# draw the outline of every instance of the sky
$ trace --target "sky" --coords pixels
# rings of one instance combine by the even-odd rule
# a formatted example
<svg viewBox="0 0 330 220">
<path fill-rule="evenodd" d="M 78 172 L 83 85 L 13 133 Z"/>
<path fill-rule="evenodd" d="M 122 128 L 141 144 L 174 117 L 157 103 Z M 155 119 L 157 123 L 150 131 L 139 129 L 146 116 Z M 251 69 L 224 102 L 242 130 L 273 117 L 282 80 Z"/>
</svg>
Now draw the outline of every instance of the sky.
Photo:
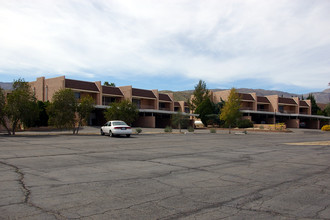
<svg viewBox="0 0 330 220">
<path fill-rule="evenodd" d="M 320 91 L 329 88 L 330 76 L 330 0 L 324 0 L 161 0 L 117 0 L 0 0 L 0 82 L 11 82 L 15 79 L 22 78 L 30 82 L 41 76 L 48 78 L 65 75 L 66 78 L 89 81 L 113 82 L 118 86 L 131 85 L 137 88 L 180 91 L 193 89 L 200 79 L 206 82 L 208 89 L 246 88 L 280 90 L 299 94 Z"/>
</svg>

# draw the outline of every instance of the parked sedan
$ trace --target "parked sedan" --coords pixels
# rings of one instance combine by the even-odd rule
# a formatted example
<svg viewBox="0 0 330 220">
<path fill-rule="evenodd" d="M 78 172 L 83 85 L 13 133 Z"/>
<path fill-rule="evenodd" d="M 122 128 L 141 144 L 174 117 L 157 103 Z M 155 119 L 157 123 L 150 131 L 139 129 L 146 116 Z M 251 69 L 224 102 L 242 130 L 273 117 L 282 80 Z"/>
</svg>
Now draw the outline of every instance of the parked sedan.
<svg viewBox="0 0 330 220">
<path fill-rule="evenodd" d="M 100 131 L 102 136 L 103 135 L 107 134 L 111 137 L 115 136 L 116 135 L 126 135 L 126 137 L 130 137 L 131 133 L 132 135 L 132 130 L 130 126 L 128 126 L 125 122 L 121 121 L 109 121 L 103 126 L 102 126 Z"/>
</svg>

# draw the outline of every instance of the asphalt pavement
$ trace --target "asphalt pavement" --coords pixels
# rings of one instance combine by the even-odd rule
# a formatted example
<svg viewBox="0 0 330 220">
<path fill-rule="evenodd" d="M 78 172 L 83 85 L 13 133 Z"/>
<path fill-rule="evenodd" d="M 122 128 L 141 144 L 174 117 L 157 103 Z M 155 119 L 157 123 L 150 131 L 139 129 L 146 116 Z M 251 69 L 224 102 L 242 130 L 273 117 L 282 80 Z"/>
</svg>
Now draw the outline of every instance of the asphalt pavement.
<svg viewBox="0 0 330 220">
<path fill-rule="evenodd" d="M 166 134 L 161 131 L 143 129 L 142 135 L 134 135 L 130 138 L 101 136 L 96 133 L 98 128 L 86 128 L 81 131 L 81 135 L 70 135 L 65 133 L 18 133 L 16 137 L 0 135 L 0 219 L 330 219 L 330 133 L 312 130 L 295 130 L 290 133 L 271 133 L 249 132 L 245 135 L 240 133 L 227 134 L 227 130 L 211 134 L 207 130 L 183 133 Z"/>
</svg>

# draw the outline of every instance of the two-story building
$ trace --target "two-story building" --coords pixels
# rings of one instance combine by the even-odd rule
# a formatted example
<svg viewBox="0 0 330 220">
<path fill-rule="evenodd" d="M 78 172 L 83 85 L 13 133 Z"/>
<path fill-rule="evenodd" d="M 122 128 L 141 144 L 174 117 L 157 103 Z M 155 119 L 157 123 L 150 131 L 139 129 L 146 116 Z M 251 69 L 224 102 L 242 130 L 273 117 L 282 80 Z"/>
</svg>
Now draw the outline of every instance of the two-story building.
<svg viewBox="0 0 330 220">
<path fill-rule="evenodd" d="M 137 105 L 139 112 L 139 118 L 134 122 L 133 126 L 144 127 L 164 127 L 171 124 L 171 115 L 176 114 L 174 98 L 172 93 L 164 94 L 166 93 L 161 93 L 157 90 L 149 90 L 134 88 L 131 86 L 123 86 L 119 87 L 105 86 L 101 84 L 101 81 L 91 82 L 69 79 L 64 76 L 46 79 L 45 77 L 40 77 L 35 80 L 37 81 L 30 82 L 31 87 L 37 99 L 43 101 L 52 101 L 52 98 L 56 91 L 67 88 L 72 89 L 78 101 L 82 97 L 89 95 L 94 99 L 95 109 L 92 113 L 90 119 L 90 125 L 102 125 L 105 121 L 103 112 L 111 103 L 120 101 L 126 99 Z M 182 109 L 179 110 L 192 117 L 189 111 L 188 106 L 183 102 L 178 102 L 182 104 Z"/>
<path fill-rule="evenodd" d="M 286 98 L 284 97 L 280 97 L 277 95 L 261 96 L 257 96 L 256 93 L 239 93 L 241 100 L 241 107 L 240 111 L 242 112 L 244 118 L 251 120 L 254 124 L 264 124 L 285 123 L 288 128 L 297 128 L 301 127 L 308 128 L 320 129 L 322 125 L 326 124 L 330 122 L 330 117 L 315 115 L 311 114 L 311 100 L 301 100 L 297 97 Z M 222 100 L 227 101 L 231 90 L 223 90 L 225 91 L 211 92 L 211 98 L 214 103 L 220 102 Z"/>
</svg>

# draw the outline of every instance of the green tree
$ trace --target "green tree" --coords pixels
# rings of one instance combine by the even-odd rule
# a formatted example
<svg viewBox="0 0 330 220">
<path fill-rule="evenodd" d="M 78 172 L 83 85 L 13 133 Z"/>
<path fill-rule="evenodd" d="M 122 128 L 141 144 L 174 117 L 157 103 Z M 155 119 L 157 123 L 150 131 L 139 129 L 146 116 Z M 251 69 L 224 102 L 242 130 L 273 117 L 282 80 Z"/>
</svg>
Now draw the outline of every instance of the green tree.
<svg viewBox="0 0 330 220">
<path fill-rule="evenodd" d="M 84 96 L 84 97 L 80 99 L 80 102 L 77 107 L 78 119 L 78 124 L 77 128 L 76 128 L 74 133 L 78 134 L 79 130 L 79 129 L 82 125 L 83 121 L 87 122 L 89 118 L 90 114 L 94 108 L 94 101 L 92 97 L 90 96 Z"/>
<path fill-rule="evenodd" d="M 113 83 L 109 83 L 108 81 L 105 81 L 103 85 L 106 86 L 110 86 L 115 87 L 116 86 L 115 83 L 111 82 Z"/>
<path fill-rule="evenodd" d="M 36 122 L 35 126 L 39 126 L 37 127 L 44 126 L 48 126 L 48 122 L 49 118 L 47 111 L 47 107 L 49 106 L 50 102 L 48 101 L 44 102 L 42 101 L 38 101 L 37 103 L 39 110 L 39 118 Z"/>
<path fill-rule="evenodd" d="M 55 126 L 56 128 L 60 128 L 71 129 L 75 127 L 75 115 L 77 103 L 74 93 L 71 89 L 62 89 L 54 93 L 52 100 L 52 101 L 48 107 L 47 110 L 49 117 L 49 124 Z"/>
<path fill-rule="evenodd" d="M 316 105 L 316 101 L 314 96 L 311 92 L 307 98 L 307 100 L 311 100 L 311 109 L 312 115 L 317 115 L 320 110 L 321 110 L 317 104 Z"/>
<path fill-rule="evenodd" d="M 205 127 L 206 126 L 207 126 L 211 115 L 214 114 L 215 106 L 211 101 L 209 97 L 206 97 L 197 107 L 195 111 L 196 114 L 199 114 L 198 118 L 200 118 Z"/>
<path fill-rule="evenodd" d="M 9 135 L 11 134 L 11 132 L 8 126 L 6 121 L 7 117 L 6 106 L 6 101 L 5 94 L 4 90 L 0 87 L 0 125 L 3 125 L 6 129 Z"/>
<path fill-rule="evenodd" d="M 20 123 L 28 127 L 32 125 L 34 121 L 38 118 L 38 113 L 39 115 L 36 99 L 33 94 L 29 84 L 22 79 L 19 79 L 14 81 L 13 85 L 13 89 L 11 93 L 7 95 L 7 102 L 6 109 L 7 115 L 11 123 L 12 133 L 15 136 L 15 131 Z"/>
<path fill-rule="evenodd" d="M 138 115 L 138 111 L 137 106 L 128 100 L 122 100 L 124 101 L 111 103 L 104 113 L 106 120 L 110 121 L 111 120 L 120 120 L 124 121 L 128 124 L 130 125 L 137 119 Z"/>
<path fill-rule="evenodd" d="M 201 80 L 199 80 L 199 82 L 195 87 L 195 89 L 193 93 L 193 97 L 192 99 L 188 99 L 188 104 L 190 109 L 194 111 L 205 99 L 209 98 L 209 90 L 208 90 L 205 82 Z"/>
<path fill-rule="evenodd" d="M 174 125 L 179 128 L 179 132 L 181 132 L 181 128 L 186 127 L 188 124 L 189 120 L 189 116 L 185 115 L 180 111 L 175 114 L 173 114 L 171 120 L 173 125 Z"/>
<path fill-rule="evenodd" d="M 220 120 L 223 120 L 229 127 L 229 133 L 231 133 L 231 128 L 234 123 L 241 117 L 241 113 L 239 109 L 240 109 L 241 105 L 241 100 L 238 93 L 237 93 L 235 88 L 232 88 L 229 95 L 228 99 L 225 103 L 223 108 L 222 108 L 220 116 Z"/>
</svg>

